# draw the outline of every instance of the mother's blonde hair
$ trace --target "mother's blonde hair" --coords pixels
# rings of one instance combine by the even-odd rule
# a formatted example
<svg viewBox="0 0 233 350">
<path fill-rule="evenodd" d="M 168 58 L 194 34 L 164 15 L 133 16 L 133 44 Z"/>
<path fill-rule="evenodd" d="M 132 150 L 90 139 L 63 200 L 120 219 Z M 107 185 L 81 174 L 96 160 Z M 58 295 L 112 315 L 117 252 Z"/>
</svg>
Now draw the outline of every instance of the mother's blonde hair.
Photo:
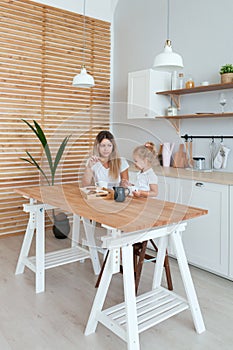
<svg viewBox="0 0 233 350">
<path fill-rule="evenodd" d="M 110 156 L 109 163 L 109 174 L 113 179 L 117 179 L 118 178 L 120 174 L 121 164 L 121 159 L 120 159 L 116 143 L 114 137 L 111 133 L 112 132 L 106 131 L 105 130 L 100 132 L 99 133 L 96 137 L 94 144 L 93 153 L 93 155 L 101 156 L 99 150 L 99 146 L 101 142 L 105 139 L 109 140 L 112 143 L 113 147 L 112 152 Z"/>
</svg>

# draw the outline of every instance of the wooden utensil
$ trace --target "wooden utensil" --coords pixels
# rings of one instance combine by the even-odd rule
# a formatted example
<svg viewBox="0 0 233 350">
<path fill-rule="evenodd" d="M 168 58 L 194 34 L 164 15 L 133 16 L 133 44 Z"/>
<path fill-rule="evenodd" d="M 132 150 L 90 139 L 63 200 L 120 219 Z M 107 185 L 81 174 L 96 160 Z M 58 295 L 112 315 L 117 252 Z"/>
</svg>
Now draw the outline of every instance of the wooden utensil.
<svg viewBox="0 0 233 350">
<path fill-rule="evenodd" d="M 185 151 L 184 150 L 184 144 L 181 144 L 180 143 L 178 152 L 176 152 L 174 156 L 173 167 L 178 168 L 183 168 L 187 166 L 187 155 Z"/>
<path fill-rule="evenodd" d="M 193 167 L 193 143 L 192 138 L 189 144 L 189 166 L 192 167 Z"/>
<path fill-rule="evenodd" d="M 186 158 L 186 162 L 185 166 L 186 168 L 189 164 L 190 157 L 189 150 L 189 142 L 187 141 L 185 141 L 185 146 Z"/>
</svg>

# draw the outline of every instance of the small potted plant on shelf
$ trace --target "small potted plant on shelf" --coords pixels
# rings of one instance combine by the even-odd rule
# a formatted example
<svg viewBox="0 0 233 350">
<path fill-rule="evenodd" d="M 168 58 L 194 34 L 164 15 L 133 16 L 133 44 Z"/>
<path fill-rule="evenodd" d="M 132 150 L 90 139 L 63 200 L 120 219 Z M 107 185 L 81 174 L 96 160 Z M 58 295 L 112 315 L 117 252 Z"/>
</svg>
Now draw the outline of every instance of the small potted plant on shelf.
<svg viewBox="0 0 233 350">
<path fill-rule="evenodd" d="M 55 181 L 55 176 L 58 166 L 70 137 L 70 136 L 65 137 L 60 145 L 54 160 L 53 162 L 51 151 L 48 142 L 44 133 L 40 125 L 34 120 L 33 121 L 34 125 L 30 124 L 28 121 L 23 119 L 22 121 L 28 125 L 28 126 L 33 132 L 35 134 L 44 150 L 47 160 L 49 167 L 50 174 L 46 174 L 46 171 L 42 169 L 40 165 L 32 155 L 27 150 L 26 153 L 29 159 L 25 158 L 20 158 L 33 166 L 37 168 L 44 178 L 49 186 L 53 186 Z M 66 214 L 62 212 L 56 215 L 53 209 L 53 217 L 54 223 L 53 228 L 53 232 L 56 238 L 62 239 L 67 237 L 70 231 L 69 219 Z"/>
<path fill-rule="evenodd" d="M 233 65 L 231 64 L 226 64 L 222 66 L 219 73 L 220 73 L 221 77 L 221 82 L 222 84 L 226 83 L 230 83 L 233 82 Z"/>
</svg>

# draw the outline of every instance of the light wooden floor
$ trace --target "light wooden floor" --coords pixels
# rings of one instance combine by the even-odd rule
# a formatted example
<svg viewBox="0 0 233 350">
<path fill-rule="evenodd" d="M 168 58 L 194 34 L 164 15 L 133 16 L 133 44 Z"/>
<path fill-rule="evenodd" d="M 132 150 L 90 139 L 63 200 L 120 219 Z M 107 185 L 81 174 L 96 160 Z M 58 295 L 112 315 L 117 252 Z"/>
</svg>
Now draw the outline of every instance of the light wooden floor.
<svg viewBox="0 0 233 350">
<path fill-rule="evenodd" d="M 7 350 L 94 350 L 126 349 L 125 343 L 102 325 L 98 325 L 96 333 L 87 337 L 83 334 L 95 293 L 94 285 L 96 280 L 89 259 L 82 263 L 75 263 L 52 269 L 46 271 L 46 293 L 34 294 L 34 274 L 27 269 L 23 275 L 14 276 L 15 267 L 22 240 L 22 236 L 0 238 L 0 350 Z M 192 273 L 206 325 L 207 331 L 200 335 L 195 332 L 189 310 L 184 312 L 145 332 L 140 335 L 141 350 L 161 349 L 198 350 L 233 350 L 233 335 L 232 331 L 233 317 L 233 283 L 229 281 L 195 268 L 191 268 Z M 122 301 L 122 276 L 118 274 L 113 277 L 106 303 L 109 306 Z M 150 288 L 153 264 L 149 262 L 144 268 L 143 276 L 140 286 L 139 293 Z M 171 260 L 172 274 L 175 290 L 184 295 L 176 263 L 173 259 Z M 47 234 L 47 249 L 54 247 L 64 248 L 69 243 L 69 239 L 63 240 L 58 240 L 51 234 Z"/>
</svg>

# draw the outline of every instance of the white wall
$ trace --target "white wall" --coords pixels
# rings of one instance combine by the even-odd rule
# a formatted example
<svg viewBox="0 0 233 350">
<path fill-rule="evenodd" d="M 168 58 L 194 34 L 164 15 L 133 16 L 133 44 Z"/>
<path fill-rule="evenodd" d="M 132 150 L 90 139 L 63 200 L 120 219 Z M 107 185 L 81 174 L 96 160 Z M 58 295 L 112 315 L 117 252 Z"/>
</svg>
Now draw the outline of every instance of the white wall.
<svg viewBox="0 0 233 350">
<path fill-rule="evenodd" d="M 114 35 L 113 50 L 114 54 L 113 99 L 120 107 L 115 110 L 114 117 L 115 126 L 113 125 L 114 133 L 126 140 L 121 143 L 122 152 L 129 156 L 133 142 L 140 143 L 150 139 L 156 142 L 161 141 L 177 141 L 177 136 L 173 128 L 167 122 L 142 120 L 127 121 L 125 104 L 127 100 L 127 72 L 152 68 L 154 56 L 162 51 L 167 34 L 167 15 L 166 11 L 167 1 L 163 0 L 119 0 L 114 15 Z M 210 0 L 197 0 L 193 1 L 181 0 L 170 0 L 170 38 L 172 42 L 174 51 L 182 54 L 185 68 L 184 72 L 186 76 L 191 74 L 197 86 L 202 81 L 207 80 L 211 83 L 220 83 L 219 68 L 224 64 L 233 62 L 233 42 L 231 38 L 233 31 L 233 0 L 216 1 Z M 184 120 L 181 124 L 181 134 L 214 135 L 233 135 L 233 118 L 217 119 L 202 119 Z M 218 102 L 219 92 L 212 92 L 181 97 L 182 109 L 180 113 L 211 112 L 216 112 L 220 110 Z M 210 139 L 203 141 L 199 140 L 194 141 L 194 155 L 204 155 L 208 160 Z M 233 171 L 233 140 L 227 140 L 223 142 L 231 148 L 227 171 Z M 226 111 L 233 111 L 233 90 L 226 91 L 227 99 Z"/>
<path fill-rule="evenodd" d="M 86 0 L 86 15 L 92 17 L 106 21 L 111 21 L 116 4 L 118 0 Z M 40 3 L 63 9 L 77 13 L 83 14 L 83 0 L 36 0 L 36 2 Z"/>
</svg>

